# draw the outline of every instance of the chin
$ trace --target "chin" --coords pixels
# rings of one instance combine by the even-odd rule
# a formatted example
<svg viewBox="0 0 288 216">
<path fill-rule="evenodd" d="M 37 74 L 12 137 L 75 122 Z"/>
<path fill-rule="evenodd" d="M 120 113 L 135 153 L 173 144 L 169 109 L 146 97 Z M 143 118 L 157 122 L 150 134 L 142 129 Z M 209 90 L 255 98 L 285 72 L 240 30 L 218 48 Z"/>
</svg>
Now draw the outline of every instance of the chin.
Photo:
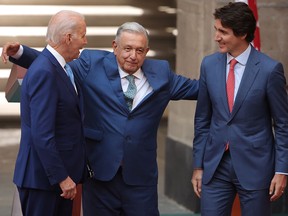
<svg viewBox="0 0 288 216">
<path fill-rule="evenodd" d="M 220 48 L 219 46 L 219 52 L 222 53 L 227 53 L 227 49 L 225 48 Z"/>
<path fill-rule="evenodd" d="M 126 71 L 133 72 L 133 73 L 137 71 L 137 68 L 135 67 L 128 67 L 124 68 L 125 70 Z"/>
</svg>

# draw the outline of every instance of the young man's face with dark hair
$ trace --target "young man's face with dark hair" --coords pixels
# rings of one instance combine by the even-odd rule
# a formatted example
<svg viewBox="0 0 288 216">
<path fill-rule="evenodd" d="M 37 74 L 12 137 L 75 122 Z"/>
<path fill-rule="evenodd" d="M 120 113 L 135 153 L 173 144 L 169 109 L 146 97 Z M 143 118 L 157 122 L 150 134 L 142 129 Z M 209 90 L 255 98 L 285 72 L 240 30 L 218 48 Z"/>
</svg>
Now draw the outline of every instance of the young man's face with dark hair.
<svg viewBox="0 0 288 216">
<path fill-rule="evenodd" d="M 245 39 L 246 35 L 242 36 L 235 36 L 232 29 L 230 28 L 226 28 L 222 26 L 221 20 L 217 19 L 216 19 L 214 24 L 215 34 L 215 41 L 217 42 L 219 47 L 219 51 L 222 53 L 229 53 L 234 57 L 236 57 L 243 52 L 247 48 L 249 44 Z"/>
</svg>

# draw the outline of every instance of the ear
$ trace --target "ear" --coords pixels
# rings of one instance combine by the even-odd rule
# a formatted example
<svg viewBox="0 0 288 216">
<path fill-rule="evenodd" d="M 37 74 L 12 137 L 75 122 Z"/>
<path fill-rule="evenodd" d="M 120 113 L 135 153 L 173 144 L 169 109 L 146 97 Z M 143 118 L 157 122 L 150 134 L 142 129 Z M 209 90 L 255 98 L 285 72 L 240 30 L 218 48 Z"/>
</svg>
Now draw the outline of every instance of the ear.
<svg viewBox="0 0 288 216">
<path fill-rule="evenodd" d="M 114 54 L 118 46 L 117 45 L 116 41 L 114 40 L 113 39 L 112 46 L 114 52 Z"/>
<path fill-rule="evenodd" d="M 65 40 L 66 44 L 70 44 L 72 41 L 72 34 L 68 33 L 66 33 L 65 36 Z"/>
<path fill-rule="evenodd" d="M 240 37 L 242 40 L 246 40 L 247 34 L 242 35 L 244 36 L 240 36 Z"/>
<path fill-rule="evenodd" d="M 145 56 L 147 54 L 150 49 L 148 46 L 146 49 L 146 51 Z"/>
</svg>

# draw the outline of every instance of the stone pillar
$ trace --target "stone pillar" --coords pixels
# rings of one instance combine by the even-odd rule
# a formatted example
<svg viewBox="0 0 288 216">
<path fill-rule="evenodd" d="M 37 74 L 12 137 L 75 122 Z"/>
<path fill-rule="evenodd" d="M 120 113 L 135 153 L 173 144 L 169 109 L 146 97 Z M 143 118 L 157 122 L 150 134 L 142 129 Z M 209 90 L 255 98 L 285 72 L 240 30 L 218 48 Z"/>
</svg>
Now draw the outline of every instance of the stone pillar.
<svg viewBox="0 0 288 216">
<path fill-rule="evenodd" d="M 258 6 L 258 10 L 260 30 L 261 47 L 261 51 L 265 53 L 269 56 L 279 61 L 283 64 L 286 78 L 286 81 L 288 81 L 288 0 L 257 0 Z"/>
<path fill-rule="evenodd" d="M 176 102 L 171 102 L 169 106 L 168 125 L 168 133 L 166 141 L 165 156 L 165 194 L 180 204 L 190 209 L 195 212 L 199 212 L 199 200 L 194 194 L 191 183 L 192 169 L 192 143 L 194 135 L 194 117 L 196 101 L 178 101 Z M 176 48 L 176 72 L 185 76 L 198 79 L 200 70 L 200 65 L 203 57 L 214 52 L 218 49 L 217 45 L 214 41 L 214 20 L 213 13 L 215 9 L 228 3 L 230 0 L 177 0 L 177 26 L 178 32 Z M 288 71 L 288 4 L 287 0 L 258 0 L 258 11 L 260 26 L 261 50 L 269 56 L 282 62 L 287 75 Z M 283 211 L 283 206 L 276 205 L 278 212 Z M 280 200 L 278 203 L 284 202 Z"/>
<path fill-rule="evenodd" d="M 175 102 L 171 102 L 169 106 L 168 133 L 166 146 L 165 179 L 165 192 L 167 196 L 175 200 L 180 204 L 190 209 L 195 212 L 199 212 L 199 200 L 194 194 L 191 183 L 192 169 L 192 142 L 194 134 L 194 114 L 196 105 L 196 101 L 179 101 Z M 193 0 L 177 0 L 177 26 L 178 32 L 176 48 L 176 72 L 188 77 L 198 79 L 200 64 L 203 56 L 214 51 L 216 46 L 213 40 L 213 18 L 212 14 L 216 5 L 214 0 L 205 1 Z"/>
</svg>

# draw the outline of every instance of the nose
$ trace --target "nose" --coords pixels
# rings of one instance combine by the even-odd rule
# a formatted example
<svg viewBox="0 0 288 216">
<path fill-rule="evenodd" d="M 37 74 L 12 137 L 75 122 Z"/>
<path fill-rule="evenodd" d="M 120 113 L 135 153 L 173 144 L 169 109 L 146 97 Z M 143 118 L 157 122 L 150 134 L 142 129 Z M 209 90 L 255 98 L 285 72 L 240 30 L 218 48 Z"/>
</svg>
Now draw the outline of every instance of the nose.
<svg viewBox="0 0 288 216">
<path fill-rule="evenodd" d="M 86 35 L 84 38 L 84 44 L 86 45 L 88 42 Z"/>
<path fill-rule="evenodd" d="M 131 49 L 130 54 L 130 58 L 131 58 L 135 59 L 137 54 L 136 51 L 136 49 Z"/>
<path fill-rule="evenodd" d="M 215 42 L 216 41 L 220 41 L 221 38 L 218 32 L 216 30 L 214 37 Z"/>
</svg>

